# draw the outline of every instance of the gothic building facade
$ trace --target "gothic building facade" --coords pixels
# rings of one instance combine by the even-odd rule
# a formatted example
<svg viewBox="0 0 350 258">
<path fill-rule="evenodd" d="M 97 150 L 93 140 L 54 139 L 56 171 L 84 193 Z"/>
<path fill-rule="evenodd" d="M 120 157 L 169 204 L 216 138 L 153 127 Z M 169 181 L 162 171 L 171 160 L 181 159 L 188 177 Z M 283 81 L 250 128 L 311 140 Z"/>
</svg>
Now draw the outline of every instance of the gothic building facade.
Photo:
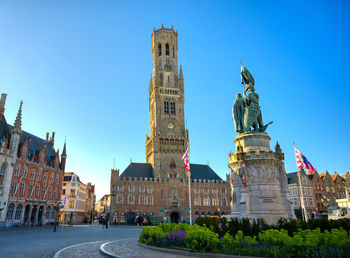
<svg viewBox="0 0 350 258">
<path fill-rule="evenodd" d="M 13 126 L 8 124 L 4 115 L 6 99 L 6 94 L 2 94 L 0 102 L 0 139 L 1 143 L 0 150 L 0 224 L 6 226 L 28 224 L 34 225 L 53 222 L 57 215 L 54 207 L 58 205 L 60 198 L 63 177 L 66 161 L 66 145 L 64 144 L 62 155 L 59 155 L 59 151 L 54 149 L 54 141 L 55 133 L 53 133 L 49 140 L 49 132 L 44 140 L 32 134 L 22 130 L 22 101 Z"/>
<path fill-rule="evenodd" d="M 178 63 L 178 33 L 172 28 L 165 28 L 161 28 L 153 31 L 152 38 L 153 72 L 150 80 L 149 89 L 150 135 L 146 137 L 146 163 L 131 163 L 121 175 L 118 170 L 111 170 L 111 221 L 118 223 L 133 223 L 137 216 L 146 217 L 151 221 L 155 223 L 163 221 L 189 221 L 189 198 L 188 177 L 183 165 L 182 157 L 189 145 L 189 131 L 185 128 L 184 109 L 184 78 L 182 68 Z M 230 210 L 229 204 L 230 200 L 230 189 L 229 180 L 223 180 L 207 165 L 191 164 L 191 172 L 192 220 L 199 216 L 228 214 Z"/>
</svg>

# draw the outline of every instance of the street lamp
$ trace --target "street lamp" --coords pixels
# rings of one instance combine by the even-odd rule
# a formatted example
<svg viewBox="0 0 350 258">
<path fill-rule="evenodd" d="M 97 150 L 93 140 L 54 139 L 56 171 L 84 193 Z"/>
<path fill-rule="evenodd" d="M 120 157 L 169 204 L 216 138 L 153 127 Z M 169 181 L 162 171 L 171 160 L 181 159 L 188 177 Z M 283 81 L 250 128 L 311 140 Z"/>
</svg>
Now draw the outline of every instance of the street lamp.
<svg viewBox="0 0 350 258">
<path fill-rule="evenodd" d="M 56 207 L 55 205 L 54 208 L 56 212 L 55 220 L 54 225 L 54 232 L 56 232 L 57 216 L 58 218 L 59 210 L 59 203 L 61 202 L 57 201 L 56 203 Z"/>
</svg>

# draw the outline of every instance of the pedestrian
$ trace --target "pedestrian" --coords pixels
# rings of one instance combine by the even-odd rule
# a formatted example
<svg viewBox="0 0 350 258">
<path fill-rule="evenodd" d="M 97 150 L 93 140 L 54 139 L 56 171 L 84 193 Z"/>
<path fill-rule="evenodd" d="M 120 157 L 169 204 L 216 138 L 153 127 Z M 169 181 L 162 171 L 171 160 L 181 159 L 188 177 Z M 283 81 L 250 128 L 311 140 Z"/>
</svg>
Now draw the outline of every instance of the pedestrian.
<svg viewBox="0 0 350 258">
<path fill-rule="evenodd" d="M 105 229 L 106 223 L 106 214 L 102 214 L 101 221 L 102 225 L 102 229 Z"/>
<path fill-rule="evenodd" d="M 106 218 L 106 219 L 105 223 L 106 229 L 108 229 L 109 217 L 109 213 L 107 213 Z"/>
</svg>

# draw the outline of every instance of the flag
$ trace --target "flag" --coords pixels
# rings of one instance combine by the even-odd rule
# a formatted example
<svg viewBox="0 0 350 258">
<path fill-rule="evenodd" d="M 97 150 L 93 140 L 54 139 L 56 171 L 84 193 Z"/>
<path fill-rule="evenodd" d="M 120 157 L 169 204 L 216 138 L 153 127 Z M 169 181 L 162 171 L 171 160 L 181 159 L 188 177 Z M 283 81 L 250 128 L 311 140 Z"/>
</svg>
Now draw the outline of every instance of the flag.
<svg viewBox="0 0 350 258">
<path fill-rule="evenodd" d="M 297 164 L 297 168 L 299 169 L 303 168 L 307 170 L 309 174 L 313 174 L 315 173 L 315 169 L 314 168 L 304 155 L 295 148 L 294 147 L 296 159 Z"/>
<path fill-rule="evenodd" d="M 60 206 L 65 206 L 66 197 L 64 197 L 64 199 L 60 201 Z"/>
<path fill-rule="evenodd" d="M 184 159 L 184 167 L 189 173 L 190 171 L 190 166 L 189 155 L 189 151 L 188 148 L 182 158 L 183 161 Z"/>
</svg>

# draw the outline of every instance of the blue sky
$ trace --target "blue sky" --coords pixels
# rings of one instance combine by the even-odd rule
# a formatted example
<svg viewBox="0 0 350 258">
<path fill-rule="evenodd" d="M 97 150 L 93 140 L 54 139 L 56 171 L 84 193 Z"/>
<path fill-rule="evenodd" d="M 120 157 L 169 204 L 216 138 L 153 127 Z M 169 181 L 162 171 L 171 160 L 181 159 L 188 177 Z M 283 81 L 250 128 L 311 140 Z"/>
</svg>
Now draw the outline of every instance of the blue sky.
<svg viewBox="0 0 350 258">
<path fill-rule="evenodd" d="M 348 1 L 9 1 L 2 0 L 0 6 L 0 90 L 8 94 L 5 114 L 9 123 L 13 123 L 21 99 L 23 99 L 23 129 L 44 138 L 47 131 L 56 131 L 56 147 L 61 149 L 67 136 L 67 170 L 79 174 L 83 182 L 95 182 L 98 198 L 109 192 L 110 171 L 116 158 L 116 167 L 123 171 L 130 162 L 145 162 L 145 137 L 149 129 L 148 94 L 149 79 L 152 71 L 151 35 L 154 27 L 159 28 L 163 22 L 167 28 L 173 24 L 179 35 L 179 64 L 182 64 L 185 81 L 185 120 L 190 133 L 191 163 L 208 163 L 223 179 L 228 172 L 228 153 L 234 149 L 233 140 L 236 134 L 233 129 L 231 110 L 235 94 L 242 91 L 240 80 L 240 60 L 252 72 L 256 82 L 256 90 L 259 94 L 264 122 L 275 121 L 268 129 L 272 148 L 278 140 L 285 155 L 286 172 L 296 171 L 292 142 L 304 154 L 319 172 L 344 173 L 349 170 L 350 119 L 349 86 L 350 5 Z"/>
</svg>

